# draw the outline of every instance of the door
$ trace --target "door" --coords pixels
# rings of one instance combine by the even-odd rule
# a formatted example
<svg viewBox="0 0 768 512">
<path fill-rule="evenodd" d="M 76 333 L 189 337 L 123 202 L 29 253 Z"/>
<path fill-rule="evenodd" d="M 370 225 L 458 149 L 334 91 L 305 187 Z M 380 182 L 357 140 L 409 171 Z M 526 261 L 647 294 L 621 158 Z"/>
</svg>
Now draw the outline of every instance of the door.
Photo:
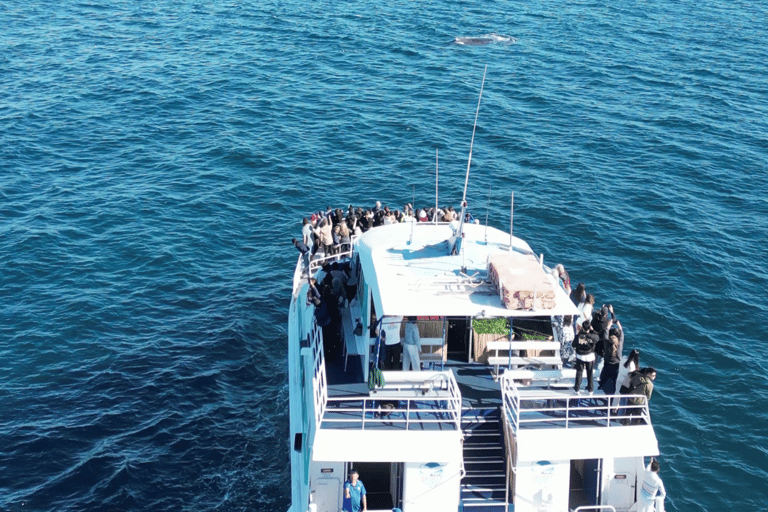
<svg viewBox="0 0 768 512">
<path fill-rule="evenodd" d="M 636 475 L 637 463 L 637 458 L 617 458 L 613 460 L 613 475 L 608 483 L 605 503 L 613 506 L 618 510 L 628 510 L 635 502 Z M 606 464 L 611 464 L 609 459 Z"/>
<path fill-rule="evenodd" d="M 315 481 L 314 490 L 314 502 L 316 503 L 318 512 L 338 512 L 342 505 L 341 501 L 342 491 L 341 481 L 337 478 L 320 478 Z"/>
<path fill-rule="evenodd" d="M 600 504 L 601 459 L 586 459 L 584 460 L 571 460 L 571 466 L 569 502 L 569 508 L 574 509 L 581 506 L 595 506 Z"/>
<path fill-rule="evenodd" d="M 584 466 L 584 491 L 589 505 L 600 505 L 600 490 L 602 459 L 586 459 Z"/>
</svg>

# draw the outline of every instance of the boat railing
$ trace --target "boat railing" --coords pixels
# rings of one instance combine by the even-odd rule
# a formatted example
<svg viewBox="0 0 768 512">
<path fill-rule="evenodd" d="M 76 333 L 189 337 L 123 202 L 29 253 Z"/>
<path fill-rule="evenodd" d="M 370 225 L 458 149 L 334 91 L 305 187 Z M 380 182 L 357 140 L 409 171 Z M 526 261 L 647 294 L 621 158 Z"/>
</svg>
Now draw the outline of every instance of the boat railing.
<svg viewBox="0 0 768 512">
<path fill-rule="evenodd" d="M 420 430 L 451 430 L 460 431 L 461 411 L 461 394 L 452 372 L 428 372 L 385 372 L 386 385 L 367 396 L 342 396 L 328 397 L 320 429 L 348 429 L 371 430 L 391 429 L 411 431 Z"/>
<path fill-rule="evenodd" d="M 526 429 L 600 427 L 620 427 L 630 425 L 651 425 L 647 398 L 643 395 L 574 395 L 570 389 L 534 389 L 517 386 L 513 379 L 502 376 L 501 383 L 504 412 L 515 431 Z M 639 403 L 635 404 L 629 403 L 629 398 L 636 399 Z"/>
<path fill-rule="evenodd" d="M 615 506 L 610 505 L 585 505 L 583 506 L 579 506 L 571 512 L 594 512 L 603 511 L 616 512 Z"/>
<path fill-rule="evenodd" d="M 357 237 L 351 234 L 350 238 L 350 242 L 346 243 L 340 244 L 339 248 L 340 250 L 334 254 L 327 255 L 325 254 L 320 257 L 313 257 L 310 262 L 310 275 L 314 275 L 315 272 L 326 264 L 345 258 L 351 258 L 354 252 L 354 243 Z"/>
</svg>

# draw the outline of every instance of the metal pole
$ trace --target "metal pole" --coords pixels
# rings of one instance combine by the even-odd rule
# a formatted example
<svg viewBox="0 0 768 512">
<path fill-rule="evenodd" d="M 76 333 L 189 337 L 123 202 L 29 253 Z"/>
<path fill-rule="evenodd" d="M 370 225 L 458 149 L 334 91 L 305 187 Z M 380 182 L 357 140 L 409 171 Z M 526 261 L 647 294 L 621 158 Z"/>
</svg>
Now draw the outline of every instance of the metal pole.
<svg viewBox="0 0 768 512">
<path fill-rule="evenodd" d="M 436 191 L 435 204 L 435 212 L 433 216 L 433 223 L 437 223 L 438 199 L 438 188 L 439 166 L 439 151 L 436 147 L 436 182 L 435 187 Z"/>
<path fill-rule="evenodd" d="M 512 250 L 513 228 L 513 222 L 514 200 L 514 192 L 512 192 L 511 195 L 510 221 L 510 253 Z"/>
</svg>

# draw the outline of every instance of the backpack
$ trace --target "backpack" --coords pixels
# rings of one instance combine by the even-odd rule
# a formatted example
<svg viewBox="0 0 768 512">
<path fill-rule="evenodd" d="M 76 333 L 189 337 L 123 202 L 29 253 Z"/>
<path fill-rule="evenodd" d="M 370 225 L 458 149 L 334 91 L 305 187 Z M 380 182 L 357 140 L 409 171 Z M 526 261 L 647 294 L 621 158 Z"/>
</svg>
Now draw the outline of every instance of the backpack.
<svg viewBox="0 0 768 512">
<path fill-rule="evenodd" d="M 645 386 L 647 382 L 644 374 L 639 371 L 635 371 L 630 374 L 631 376 L 627 392 L 626 394 L 633 395 L 641 395 L 645 396 Z"/>
</svg>

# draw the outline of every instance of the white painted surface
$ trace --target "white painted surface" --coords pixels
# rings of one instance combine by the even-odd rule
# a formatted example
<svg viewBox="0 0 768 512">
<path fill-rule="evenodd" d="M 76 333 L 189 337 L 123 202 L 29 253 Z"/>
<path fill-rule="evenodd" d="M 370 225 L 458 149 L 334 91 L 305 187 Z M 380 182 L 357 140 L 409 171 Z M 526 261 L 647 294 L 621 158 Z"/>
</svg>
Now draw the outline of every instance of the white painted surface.
<svg viewBox="0 0 768 512">
<path fill-rule="evenodd" d="M 582 427 L 551 429 L 523 429 L 518 432 L 518 461 L 560 460 L 567 459 L 591 459 L 621 457 L 654 456 L 659 454 L 658 445 L 652 426 L 642 425 L 643 426 Z"/>
<path fill-rule="evenodd" d="M 337 478 L 321 478 L 313 482 L 314 498 L 317 512 L 338 512 L 342 506 L 342 500 L 341 489 L 342 481 Z"/>
<path fill-rule="evenodd" d="M 461 460 L 462 455 L 460 439 L 462 434 L 457 431 L 444 432 L 436 431 L 390 431 L 362 430 L 338 430 L 322 429 L 317 431 L 313 448 L 313 461 L 400 462 L 452 462 Z"/>
<path fill-rule="evenodd" d="M 523 317 L 550 315 L 576 315 L 578 311 L 562 288 L 554 282 L 554 278 L 538 266 L 542 279 L 551 280 L 556 292 L 556 308 L 536 311 L 506 309 L 497 294 L 487 287 L 467 283 L 468 277 L 477 274 L 475 281 L 487 278 L 487 262 L 490 255 L 508 253 L 510 235 L 494 228 L 487 228 L 488 244 L 484 242 L 485 226 L 465 225 L 465 235 L 462 254 L 450 257 L 447 241 L 453 233 L 449 225 L 418 224 L 414 230 L 413 243 L 408 243 L 411 232 L 410 225 L 396 224 L 369 230 L 357 240 L 356 247 L 363 269 L 364 278 L 371 289 L 376 309 L 379 315 Z M 513 238 L 514 250 L 524 258 L 535 258 L 528 244 L 517 238 Z M 467 269 L 465 278 L 460 275 L 462 265 Z"/>
<path fill-rule="evenodd" d="M 603 504 L 614 506 L 617 511 L 630 509 L 635 502 L 635 492 L 637 484 L 638 469 L 642 469 L 643 465 L 643 457 L 632 458 L 623 457 L 614 459 L 607 459 L 603 461 L 604 490 L 603 495 Z"/>
<path fill-rule="evenodd" d="M 563 511 L 568 510 L 570 477 L 570 460 L 553 461 L 549 460 L 541 460 L 520 463 L 517 468 L 515 488 L 515 512 L 538 512 Z"/>
<path fill-rule="evenodd" d="M 450 463 L 430 462 L 426 463 L 409 463 L 405 464 L 404 477 L 403 512 L 429 512 L 458 510 L 460 495 L 460 464 L 456 462 Z"/>
</svg>

